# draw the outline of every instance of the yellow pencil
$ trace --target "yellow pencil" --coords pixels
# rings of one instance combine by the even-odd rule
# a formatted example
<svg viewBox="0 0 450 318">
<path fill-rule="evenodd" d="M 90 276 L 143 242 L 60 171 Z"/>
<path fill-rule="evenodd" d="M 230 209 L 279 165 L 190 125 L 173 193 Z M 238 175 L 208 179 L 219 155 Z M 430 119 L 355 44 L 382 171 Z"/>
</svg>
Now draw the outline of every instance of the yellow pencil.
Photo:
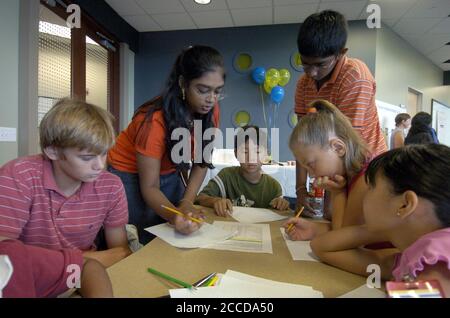
<svg viewBox="0 0 450 318">
<path fill-rule="evenodd" d="M 169 211 L 182 216 L 187 218 L 192 221 L 199 223 L 203 223 L 203 221 L 199 219 L 191 217 L 175 209 L 168 207 L 164 205 L 161 205 L 161 207 Z"/>
<path fill-rule="evenodd" d="M 214 286 L 214 285 L 217 281 L 218 280 L 218 276 L 217 275 L 208 283 L 207 287 Z"/>
<path fill-rule="evenodd" d="M 304 206 L 302 207 L 301 208 L 295 216 L 295 218 L 299 218 L 304 209 Z M 290 224 L 287 230 L 288 233 L 292 228 L 294 224 L 292 224 L 294 223 Z"/>
</svg>

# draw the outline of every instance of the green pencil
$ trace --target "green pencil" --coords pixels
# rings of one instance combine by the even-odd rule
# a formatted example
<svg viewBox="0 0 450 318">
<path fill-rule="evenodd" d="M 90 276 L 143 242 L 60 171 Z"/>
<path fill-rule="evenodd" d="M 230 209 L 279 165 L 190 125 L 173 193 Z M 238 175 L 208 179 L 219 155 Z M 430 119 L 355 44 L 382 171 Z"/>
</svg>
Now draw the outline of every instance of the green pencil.
<svg viewBox="0 0 450 318">
<path fill-rule="evenodd" d="M 156 270 L 152 268 L 148 268 L 148 272 L 163 278 L 167 280 L 177 284 L 186 288 L 193 289 L 194 287 L 190 284 L 184 282 L 180 280 L 163 273 Z"/>
</svg>

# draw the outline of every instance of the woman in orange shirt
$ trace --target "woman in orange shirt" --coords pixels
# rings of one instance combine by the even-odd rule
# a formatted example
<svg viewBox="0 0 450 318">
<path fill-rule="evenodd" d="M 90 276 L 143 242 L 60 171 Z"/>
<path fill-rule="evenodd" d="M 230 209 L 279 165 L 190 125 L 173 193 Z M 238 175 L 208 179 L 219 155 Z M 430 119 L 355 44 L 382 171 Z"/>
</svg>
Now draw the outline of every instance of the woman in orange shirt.
<svg viewBox="0 0 450 318">
<path fill-rule="evenodd" d="M 193 46 L 181 52 L 177 58 L 161 95 L 145 103 L 137 109 L 130 124 L 118 137 L 115 145 L 108 153 L 109 171 L 119 176 L 124 184 L 129 206 L 129 222 L 137 227 L 141 244 L 146 244 L 154 237 L 143 229 L 167 221 L 173 225 L 177 231 L 186 234 L 196 231 L 201 225 L 167 211 L 160 206 L 176 207 L 185 214 L 197 217 L 202 217 L 201 213 L 193 206 L 193 202 L 203 181 L 210 163 L 208 158 L 195 158 L 186 187 L 182 183 L 181 172 L 189 167 L 194 155 L 194 146 L 201 146 L 201 150 L 211 148 L 211 139 L 203 140 L 202 136 L 206 129 L 219 127 L 219 100 L 223 99 L 223 91 L 225 76 L 223 57 L 213 48 L 205 46 Z M 184 153 L 183 159 L 180 163 L 180 143 L 184 141 L 183 148 L 191 146 L 191 153 Z M 173 137 L 181 128 L 190 135 L 188 139 Z M 195 122 L 196 127 L 201 124 L 201 136 L 193 136 Z"/>
</svg>

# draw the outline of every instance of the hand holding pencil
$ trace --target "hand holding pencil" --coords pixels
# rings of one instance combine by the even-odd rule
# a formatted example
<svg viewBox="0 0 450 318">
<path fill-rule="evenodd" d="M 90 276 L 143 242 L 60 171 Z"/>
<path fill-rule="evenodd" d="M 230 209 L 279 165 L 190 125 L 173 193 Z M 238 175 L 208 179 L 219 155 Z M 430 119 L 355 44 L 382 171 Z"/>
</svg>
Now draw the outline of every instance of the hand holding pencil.
<svg viewBox="0 0 450 318">
<path fill-rule="evenodd" d="M 184 213 L 174 208 L 162 205 L 161 207 L 170 212 L 176 214 L 175 218 L 173 223 L 175 228 L 179 233 L 187 235 L 192 233 L 196 231 L 201 227 L 204 222 L 204 216 L 200 213 L 191 213 L 193 212 Z"/>
<path fill-rule="evenodd" d="M 295 218 L 299 218 L 304 209 L 304 206 L 302 206 L 302 207 L 298 209 L 298 211 L 295 216 Z M 292 223 L 288 226 L 287 231 L 288 233 L 292 228 L 294 223 Z"/>
<path fill-rule="evenodd" d="M 317 234 L 315 223 L 299 217 L 305 208 L 303 207 L 296 211 L 297 212 L 295 217 L 289 219 L 283 226 L 287 235 L 290 239 L 295 241 L 300 240 L 310 240 Z"/>
</svg>

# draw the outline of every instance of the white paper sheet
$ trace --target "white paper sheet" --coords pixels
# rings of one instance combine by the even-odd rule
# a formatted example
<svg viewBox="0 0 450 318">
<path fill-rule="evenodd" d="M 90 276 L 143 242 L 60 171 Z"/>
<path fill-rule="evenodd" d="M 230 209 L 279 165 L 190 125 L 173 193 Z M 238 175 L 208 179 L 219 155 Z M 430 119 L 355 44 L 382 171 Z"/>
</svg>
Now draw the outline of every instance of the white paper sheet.
<svg viewBox="0 0 450 318">
<path fill-rule="evenodd" d="M 285 232 L 285 228 L 280 228 L 280 230 L 287 246 L 292 257 L 294 261 L 298 260 L 307 261 L 314 261 L 318 262 L 320 261 L 317 257 L 312 251 L 310 245 L 310 241 L 294 241 L 290 240 Z"/>
<path fill-rule="evenodd" d="M 228 271 L 222 277 L 219 285 L 212 287 L 203 287 L 196 290 L 182 289 L 175 289 L 169 291 L 172 298 L 307 298 L 319 298 L 323 297 L 322 293 L 314 290 L 309 286 L 300 285 L 278 282 L 232 271 Z"/>
<path fill-rule="evenodd" d="M 385 298 L 388 296 L 383 291 L 375 288 L 370 288 L 366 286 L 368 285 L 363 285 L 349 292 L 338 297 L 339 298 Z"/>
<path fill-rule="evenodd" d="M 273 254 L 270 230 L 270 226 L 267 224 L 246 224 L 235 222 L 215 221 L 213 225 L 224 230 L 226 232 L 231 233 L 235 233 L 233 236 L 224 241 L 205 247 L 208 248 L 222 250 L 226 250 L 243 252 L 264 253 Z"/>
<path fill-rule="evenodd" d="M 280 215 L 268 209 L 257 208 L 245 207 L 235 207 L 234 205 L 232 214 L 230 214 L 235 220 L 241 223 L 257 223 L 270 222 L 285 219 L 288 217 L 286 216 Z"/>
<path fill-rule="evenodd" d="M 271 280 L 247 274 L 244 273 L 231 270 L 227 270 L 225 274 L 227 277 L 231 277 L 233 278 L 242 280 L 257 284 L 266 285 L 277 286 L 285 288 L 297 288 L 300 286 L 305 289 L 307 289 L 311 291 L 314 291 L 318 293 L 323 297 L 322 293 L 314 290 L 312 287 L 303 285 L 288 283 Z"/>
<path fill-rule="evenodd" d="M 235 232 L 225 230 L 207 223 L 203 224 L 201 228 L 197 231 L 188 235 L 184 235 L 176 232 L 174 228 L 165 223 L 144 229 L 157 236 L 173 246 L 180 248 L 198 248 L 225 241 L 227 239 L 233 236 Z"/>
</svg>

